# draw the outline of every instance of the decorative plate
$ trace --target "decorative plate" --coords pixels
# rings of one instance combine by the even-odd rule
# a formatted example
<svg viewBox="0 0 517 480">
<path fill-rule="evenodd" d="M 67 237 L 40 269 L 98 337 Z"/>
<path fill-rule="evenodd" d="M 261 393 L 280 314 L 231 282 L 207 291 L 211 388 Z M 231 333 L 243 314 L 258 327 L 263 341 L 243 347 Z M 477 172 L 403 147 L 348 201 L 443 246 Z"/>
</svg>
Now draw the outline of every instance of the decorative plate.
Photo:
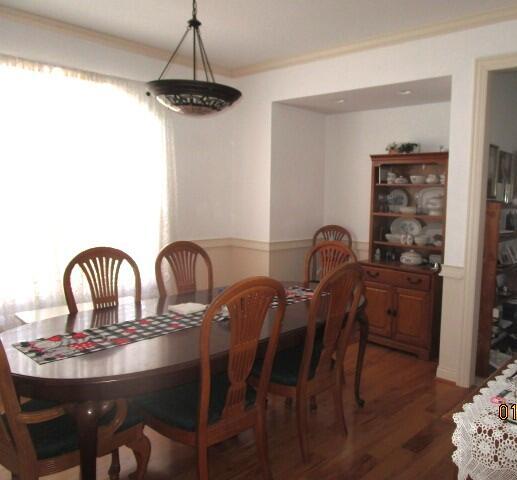
<svg viewBox="0 0 517 480">
<path fill-rule="evenodd" d="M 391 207 L 395 207 L 399 208 L 402 206 L 407 206 L 409 201 L 408 194 L 402 189 L 393 189 L 387 196 L 388 205 Z"/>
<path fill-rule="evenodd" d="M 390 229 L 392 234 L 410 234 L 414 236 L 419 235 L 422 231 L 422 224 L 416 219 L 401 217 L 394 219 L 390 227 Z"/>
<path fill-rule="evenodd" d="M 443 199 L 445 192 L 443 187 L 432 187 L 430 188 L 425 188 L 419 191 L 416 195 L 417 206 L 424 211 L 428 211 L 432 206 L 428 204 L 431 199 Z"/>
</svg>

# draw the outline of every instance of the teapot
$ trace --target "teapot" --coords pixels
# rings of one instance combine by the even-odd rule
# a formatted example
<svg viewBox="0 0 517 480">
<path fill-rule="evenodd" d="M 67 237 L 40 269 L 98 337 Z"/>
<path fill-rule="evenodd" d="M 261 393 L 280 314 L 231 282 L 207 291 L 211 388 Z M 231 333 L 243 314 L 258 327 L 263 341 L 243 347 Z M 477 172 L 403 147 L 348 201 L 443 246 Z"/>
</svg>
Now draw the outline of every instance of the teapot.
<svg viewBox="0 0 517 480">
<path fill-rule="evenodd" d="M 430 173 L 432 174 L 428 174 L 425 180 L 427 184 L 435 184 L 439 183 L 439 179 L 438 175 L 434 174 Z"/>
</svg>

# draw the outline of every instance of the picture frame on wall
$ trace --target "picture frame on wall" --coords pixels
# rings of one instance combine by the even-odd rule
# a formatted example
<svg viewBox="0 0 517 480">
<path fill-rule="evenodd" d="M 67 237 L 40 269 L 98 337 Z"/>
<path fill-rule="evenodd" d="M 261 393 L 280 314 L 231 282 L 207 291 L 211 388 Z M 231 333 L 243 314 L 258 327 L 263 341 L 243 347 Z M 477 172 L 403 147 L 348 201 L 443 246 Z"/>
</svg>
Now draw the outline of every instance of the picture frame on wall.
<svg viewBox="0 0 517 480">
<path fill-rule="evenodd" d="M 499 165 L 498 160 L 499 146 L 492 144 L 489 145 L 488 168 L 487 193 L 487 197 L 493 199 L 497 198 L 497 191 L 498 169 Z"/>
</svg>

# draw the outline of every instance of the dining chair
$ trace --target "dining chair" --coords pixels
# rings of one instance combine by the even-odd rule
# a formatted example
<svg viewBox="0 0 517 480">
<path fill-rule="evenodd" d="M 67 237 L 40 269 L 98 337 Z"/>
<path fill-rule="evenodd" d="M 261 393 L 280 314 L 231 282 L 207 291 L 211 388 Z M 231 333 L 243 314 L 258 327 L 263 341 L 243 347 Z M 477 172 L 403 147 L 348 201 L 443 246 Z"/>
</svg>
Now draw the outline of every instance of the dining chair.
<svg viewBox="0 0 517 480">
<path fill-rule="evenodd" d="M 93 304 L 95 310 L 103 308 L 118 306 L 118 278 L 121 265 L 124 261 L 128 262 L 132 269 L 135 277 L 135 303 L 140 303 L 141 299 L 141 280 L 139 270 L 135 262 L 129 255 L 122 251 L 111 247 L 95 247 L 84 251 L 75 256 L 66 267 L 63 278 L 63 282 L 65 297 L 70 314 L 78 313 L 77 306 L 71 284 L 71 275 L 74 267 L 78 265 L 86 277 L 89 285 Z"/>
<path fill-rule="evenodd" d="M 162 263 L 165 258 L 172 270 L 175 280 L 178 293 L 186 293 L 196 291 L 196 267 L 198 255 L 202 257 L 206 265 L 208 276 L 208 284 L 207 289 L 212 291 L 213 285 L 213 273 L 212 264 L 209 256 L 203 248 L 193 242 L 187 241 L 178 241 L 165 246 L 159 253 L 155 262 L 155 272 L 160 298 L 167 295 L 165 284 L 162 273 Z"/>
<path fill-rule="evenodd" d="M 20 404 L 12 378 L 8 360 L 2 343 L 0 341 L 0 395 L 4 408 L 0 423 L 0 463 L 11 472 L 13 479 L 24 480 L 34 480 L 40 477 L 60 472 L 79 465 L 80 459 L 76 422 L 73 417 L 74 405 L 60 405 L 53 402 L 33 400 Z M 143 480 L 150 455 L 150 442 L 143 432 L 144 426 L 136 409 L 132 408 L 128 411 L 126 401 L 104 402 L 99 426 L 97 456 L 101 457 L 110 453 L 118 452 L 118 448 L 125 445 L 132 450 L 136 458 L 137 468 L 133 478 L 137 480 Z M 115 454 L 109 471 L 109 480 L 115 480 L 119 478 L 120 467 L 118 454 Z"/>
<path fill-rule="evenodd" d="M 340 241 L 324 241 L 315 245 L 307 254 L 305 268 L 305 284 L 312 282 L 316 282 L 335 268 L 343 263 L 357 262 L 357 257 L 350 247 L 348 247 Z M 317 409 L 316 399 L 311 396 L 310 405 L 311 410 Z M 291 407 L 292 399 L 286 397 L 286 405 Z M 343 364 L 343 382 L 345 382 L 345 367 Z M 324 303 L 321 307 L 325 308 Z"/>
<path fill-rule="evenodd" d="M 317 281 L 322 278 L 335 268 L 344 263 L 357 262 L 357 257 L 350 247 L 339 241 L 323 241 L 313 246 L 307 254 L 305 259 L 304 280 L 306 284 L 312 281 Z M 318 270 L 315 276 L 311 274 L 311 266 L 317 262 Z"/>
<path fill-rule="evenodd" d="M 352 246 L 352 239 L 351 235 L 347 229 L 339 225 L 329 224 L 330 225 L 325 225 L 320 228 L 314 233 L 312 243 L 313 248 L 319 241 L 339 241 L 343 243 L 347 246 L 351 248 Z M 317 278 L 317 272 L 319 267 L 317 259 L 313 262 L 312 271 L 312 278 L 315 279 Z"/>
<path fill-rule="evenodd" d="M 198 382 L 191 383 L 135 399 L 143 413 L 145 423 L 163 435 L 197 449 L 197 468 L 199 480 L 208 480 L 208 447 L 250 429 L 254 430 L 260 464 L 263 478 L 272 479 L 268 459 L 265 416 L 265 403 L 272 363 L 277 346 L 286 305 L 284 288 L 278 281 L 265 277 L 253 277 L 238 282 L 221 293 L 210 305 L 204 315 L 200 331 L 200 378 Z M 227 371 L 221 371 L 210 364 L 210 341 L 212 328 L 224 329 L 229 341 Z M 261 332 L 265 324 L 269 334 L 261 373 L 258 379 L 256 391 L 246 383 L 257 354 Z M 223 307 L 227 308 L 228 318 L 223 325 L 218 325 L 213 320 L 221 311 Z M 278 299 L 278 306 L 265 323 L 272 299 Z"/>
<path fill-rule="evenodd" d="M 313 237 L 313 247 L 320 239 L 324 241 L 340 241 L 344 243 L 349 247 L 352 247 L 352 239 L 351 235 L 347 229 L 341 226 L 337 225 L 330 224 L 322 227 L 318 229 L 315 233 Z"/>
<path fill-rule="evenodd" d="M 268 391 L 272 394 L 295 399 L 298 433 L 303 462 L 309 461 L 307 407 L 310 398 L 328 390 L 332 390 L 337 420 L 346 435 L 347 429 L 343 406 L 343 378 L 341 366 L 355 325 L 357 311 L 363 288 L 361 268 L 358 263 L 342 264 L 325 276 L 318 285 L 310 302 L 307 329 L 304 344 L 279 351 L 274 359 Z M 258 385 L 264 368 L 270 368 L 259 360 L 255 362 L 249 382 L 254 386 Z M 322 328 L 318 328 L 322 310 L 321 303 L 326 302 Z"/>
</svg>

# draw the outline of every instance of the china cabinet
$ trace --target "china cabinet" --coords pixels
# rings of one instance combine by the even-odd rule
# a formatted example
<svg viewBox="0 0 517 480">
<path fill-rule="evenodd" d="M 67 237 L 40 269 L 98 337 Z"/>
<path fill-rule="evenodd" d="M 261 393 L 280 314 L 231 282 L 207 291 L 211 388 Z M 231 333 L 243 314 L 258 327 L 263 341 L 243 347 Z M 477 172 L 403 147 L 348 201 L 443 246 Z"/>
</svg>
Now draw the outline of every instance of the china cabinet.
<svg viewBox="0 0 517 480">
<path fill-rule="evenodd" d="M 369 253 L 368 261 L 362 261 L 363 267 L 371 341 L 413 353 L 426 360 L 437 354 L 441 308 L 442 280 L 438 273 L 444 256 L 448 153 L 444 152 L 429 153 L 386 155 L 372 155 L 372 174 Z"/>
<path fill-rule="evenodd" d="M 496 358 L 506 354 L 509 359 L 517 349 L 517 207 L 498 201 L 488 199 L 486 210 L 484 243 L 478 333 L 478 342 L 476 366 L 476 375 L 486 378 L 494 369 L 496 365 L 491 365 L 491 350 Z"/>
</svg>

